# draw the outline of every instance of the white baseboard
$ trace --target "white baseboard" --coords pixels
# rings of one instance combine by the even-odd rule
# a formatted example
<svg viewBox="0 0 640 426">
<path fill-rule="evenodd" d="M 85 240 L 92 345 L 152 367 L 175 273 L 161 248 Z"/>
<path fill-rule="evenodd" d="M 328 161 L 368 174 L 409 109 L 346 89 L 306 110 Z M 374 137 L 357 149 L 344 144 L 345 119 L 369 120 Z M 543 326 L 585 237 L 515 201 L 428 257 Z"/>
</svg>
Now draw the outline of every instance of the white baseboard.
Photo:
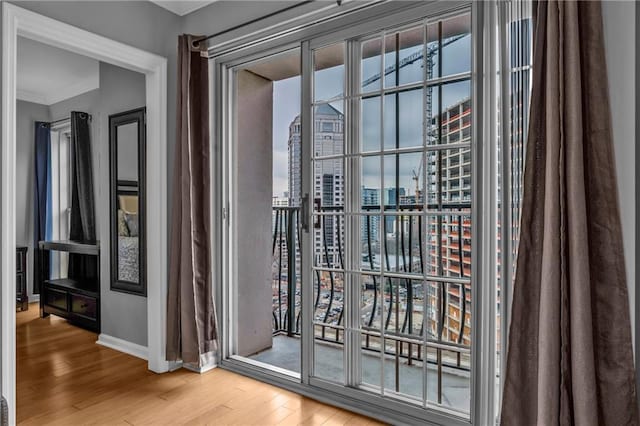
<svg viewBox="0 0 640 426">
<path fill-rule="evenodd" d="M 98 337 L 97 344 L 146 360 L 148 360 L 148 348 L 134 343 L 130 342 L 108 335 L 101 333 Z"/>
</svg>

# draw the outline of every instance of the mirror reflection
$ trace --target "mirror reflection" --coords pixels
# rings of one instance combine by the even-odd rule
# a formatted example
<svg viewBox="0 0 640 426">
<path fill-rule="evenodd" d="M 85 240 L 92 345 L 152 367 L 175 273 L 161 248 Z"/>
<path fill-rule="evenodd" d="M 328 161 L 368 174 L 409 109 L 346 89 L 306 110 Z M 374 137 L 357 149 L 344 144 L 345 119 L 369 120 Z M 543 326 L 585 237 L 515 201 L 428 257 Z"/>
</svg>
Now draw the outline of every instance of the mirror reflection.
<svg viewBox="0 0 640 426">
<path fill-rule="evenodd" d="M 144 110 L 137 110 L 110 116 L 111 145 L 112 209 L 113 222 L 112 233 L 112 289 L 131 293 L 144 294 L 146 290 L 142 265 L 144 247 L 143 229 L 144 217 L 141 207 L 145 204 L 142 202 L 144 185 L 142 181 L 144 176 L 144 138 Z"/>
</svg>

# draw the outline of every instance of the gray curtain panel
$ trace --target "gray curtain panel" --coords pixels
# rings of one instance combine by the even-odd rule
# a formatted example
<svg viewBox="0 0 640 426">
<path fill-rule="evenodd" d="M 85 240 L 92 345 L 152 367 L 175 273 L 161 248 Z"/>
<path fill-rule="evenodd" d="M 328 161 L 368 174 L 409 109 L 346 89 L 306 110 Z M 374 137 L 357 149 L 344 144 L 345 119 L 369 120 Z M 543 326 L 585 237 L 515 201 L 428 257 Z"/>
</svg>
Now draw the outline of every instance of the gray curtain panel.
<svg viewBox="0 0 640 426">
<path fill-rule="evenodd" d="M 91 139 L 89 121 L 91 117 L 87 113 L 73 111 L 71 115 L 71 146 L 73 167 L 72 168 L 72 193 L 70 221 L 70 236 L 71 240 L 90 241 L 95 241 L 96 237 L 94 194 Z"/>
<path fill-rule="evenodd" d="M 166 356 L 169 361 L 177 360 L 202 366 L 217 347 L 217 327 L 212 288 L 212 275 L 210 257 L 210 158 L 208 84 L 208 60 L 200 56 L 200 51 L 192 49 L 193 36 L 183 35 L 179 37 L 178 54 L 177 136 L 174 163 L 174 175 L 171 224 Z"/>
<path fill-rule="evenodd" d="M 72 171 L 72 187 L 69 238 L 76 241 L 94 242 L 96 238 L 95 203 L 93 177 L 93 168 L 90 127 L 90 114 L 83 112 L 72 111 L 71 116 L 71 153 L 73 166 Z M 70 278 L 97 278 L 98 270 L 97 257 L 74 254 L 69 254 L 68 274 Z"/>
<path fill-rule="evenodd" d="M 536 4 L 532 96 L 520 241 L 516 272 L 501 418 L 502 425 L 639 425 L 631 338 L 630 316 L 616 181 L 600 1 L 541 1 Z"/>
<path fill-rule="evenodd" d="M 34 277 L 40 277 L 40 255 L 39 242 L 47 239 L 47 218 L 51 219 L 51 213 L 48 201 L 48 189 L 51 185 L 49 176 L 51 156 L 50 131 L 50 123 L 36 121 L 34 131 L 35 135 L 34 144 L 35 157 L 34 168 L 35 173 L 34 178 L 35 183 L 34 188 L 34 219 L 33 248 L 34 252 L 33 259 L 34 266 L 33 270 Z M 40 279 L 33 279 L 33 294 L 40 294 Z"/>
</svg>

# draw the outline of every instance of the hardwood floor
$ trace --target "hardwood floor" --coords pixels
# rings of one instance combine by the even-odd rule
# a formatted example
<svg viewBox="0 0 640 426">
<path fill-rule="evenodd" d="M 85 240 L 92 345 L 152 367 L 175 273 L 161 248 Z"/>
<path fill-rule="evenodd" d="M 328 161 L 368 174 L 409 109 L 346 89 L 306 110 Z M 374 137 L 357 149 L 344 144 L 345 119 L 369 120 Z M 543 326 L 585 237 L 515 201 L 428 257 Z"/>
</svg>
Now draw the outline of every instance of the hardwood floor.
<svg viewBox="0 0 640 426">
<path fill-rule="evenodd" d="M 309 424 L 320 425 L 376 425 L 375 421 L 221 369 L 215 369 L 201 375 L 183 370 L 158 375 L 148 371 L 145 361 L 95 344 L 98 335 L 70 325 L 65 320 L 52 316 L 45 319 L 38 318 L 38 305 L 33 303 L 27 312 L 17 312 L 17 422 L 24 425 L 58 424 L 62 425 L 99 424 L 107 425 L 170 424 L 198 425 L 202 424 L 283 425 Z"/>
</svg>

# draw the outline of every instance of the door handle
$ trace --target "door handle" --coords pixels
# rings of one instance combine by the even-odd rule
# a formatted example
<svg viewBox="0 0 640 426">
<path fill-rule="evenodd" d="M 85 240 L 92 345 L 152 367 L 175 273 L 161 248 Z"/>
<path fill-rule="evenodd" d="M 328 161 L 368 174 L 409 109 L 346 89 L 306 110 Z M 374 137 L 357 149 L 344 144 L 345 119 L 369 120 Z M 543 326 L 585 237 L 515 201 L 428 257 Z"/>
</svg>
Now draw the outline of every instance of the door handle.
<svg viewBox="0 0 640 426">
<path fill-rule="evenodd" d="M 308 194 L 306 194 L 302 197 L 301 208 L 301 226 L 304 231 L 307 232 L 309 231 L 309 215 L 308 208 L 309 198 Z"/>
</svg>

